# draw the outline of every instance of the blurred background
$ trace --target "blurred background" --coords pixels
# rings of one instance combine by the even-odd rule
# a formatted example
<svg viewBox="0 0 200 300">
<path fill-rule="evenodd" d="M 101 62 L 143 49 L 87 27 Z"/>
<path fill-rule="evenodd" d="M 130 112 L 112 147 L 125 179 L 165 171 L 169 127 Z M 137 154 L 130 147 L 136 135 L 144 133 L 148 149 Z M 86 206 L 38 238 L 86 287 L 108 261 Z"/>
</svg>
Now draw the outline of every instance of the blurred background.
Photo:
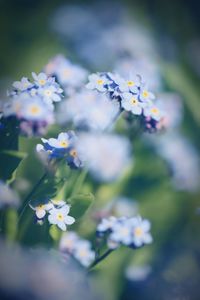
<svg viewBox="0 0 200 300">
<path fill-rule="evenodd" d="M 130 139 L 133 145 L 135 166 L 123 179 L 113 183 L 100 184 L 89 180 L 87 189 L 92 189 L 96 197 L 95 204 L 89 215 L 90 219 L 83 220 L 78 230 L 85 237 L 92 238 L 95 226 L 92 217 L 95 212 L 105 208 L 109 201 L 118 197 L 125 197 L 132 201 L 131 208 L 137 210 L 143 216 L 151 220 L 154 243 L 138 251 L 123 249 L 117 251 L 97 268 L 93 275 L 93 283 L 97 291 L 102 293 L 102 298 L 109 300 L 147 299 L 151 300 L 164 299 L 196 300 L 200 299 L 200 222 L 199 161 L 200 138 L 199 134 L 200 120 L 200 40 L 199 29 L 200 11 L 199 2 L 194 0 L 186 1 L 177 0 L 171 1 L 148 0 L 128 1 L 96 1 L 0 0 L 0 85 L 2 97 L 11 82 L 25 76 L 30 77 L 31 71 L 40 72 L 51 58 L 58 54 L 63 54 L 75 63 L 80 64 L 91 72 L 117 70 L 122 74 L 132 69 L 143 75 L 152 90 L 159 98 L 167 101 L 167 106 L 169 130 L 162 135 Z M 33 150 L 36 141 L 34 140 L 28 144 L 22 138 L 20 146 L 22 151 L 32 151 L 30 156 L 24 160 L 19 169 L 21 187 L 16 187 L 23 196 L 26 192 L 26 183 L 34 182 L 38 175 L 38 171 Z M 31 236 L 25 237 L 22 243 L 26 246 L 33 246 L 36 242 L 40 246 L 44 236 L 40 236 L 38 241 L 38 229 L 33 229 Z M 42 168 L 38 161 L 38 168 Z M 122 131 L 119 125 L 118 132 Z"/>
</svg>

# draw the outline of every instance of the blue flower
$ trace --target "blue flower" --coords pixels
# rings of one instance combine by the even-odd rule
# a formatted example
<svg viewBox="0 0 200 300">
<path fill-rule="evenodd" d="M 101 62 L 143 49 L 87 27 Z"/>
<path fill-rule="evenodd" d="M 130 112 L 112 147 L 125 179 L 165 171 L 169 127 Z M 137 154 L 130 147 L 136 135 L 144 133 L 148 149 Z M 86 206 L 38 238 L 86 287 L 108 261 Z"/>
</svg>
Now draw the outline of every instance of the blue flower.
<svg viewBox="0 0 200 300">
<path fill-rule="evenodd" d="M 34 84 L 35 82 L 36 86 L 43 87 L 47 84 L 51 84 L 55 82 L 55 79 L 53 77 L 49 77 L 44 73 L 42 72 L 37 75 L 36 73 L 32 72 L 32 76 L 34 80 Z"/>
<path fill-rule="evenodd" d="M 129 92 L 130 93 L 123 93 L 122 96 L 121 106 L 127 111 L 131 111 L 133 114 L 137 115 L 141 115 L 142 113 L 142 104 L 138 99 L 137 95 L 135 95 Z"/>
<path fill-rule="evenodd" d="M 18 90 L 21 91 L 25 91 L 33 87 L 33 84 L 27 79 L 29 78 L 23 77 L 22 77 L 21 81 L 16 81 L 13 83 L 13 87 Z"/>
<path fill-rule="evenodd" d="M 95 89 L 101 92 L 105 92 L 107 89 L 107 87 L 105 87 L 111 83 L 108 78 L 107 78 L 101 74 L 92 74 L 90 75 L 89 76 L 89 83 L 85 86 L 89 89 Z"/>
</svg>

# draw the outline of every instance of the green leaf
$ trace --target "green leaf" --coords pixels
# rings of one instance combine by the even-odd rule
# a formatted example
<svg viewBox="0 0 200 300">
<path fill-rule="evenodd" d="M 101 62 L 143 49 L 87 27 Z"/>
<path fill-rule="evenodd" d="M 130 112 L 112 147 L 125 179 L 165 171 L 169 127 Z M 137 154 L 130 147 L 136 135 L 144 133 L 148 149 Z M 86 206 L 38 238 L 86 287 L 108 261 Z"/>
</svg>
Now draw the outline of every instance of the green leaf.
<svg viewBox="0 0 200 300">
<path fill-rule="evenodd" d="M 1 164 L 0 172 L 0 178 L 4 180 L 5 181 L 11 178 L 13 173 L 16 169 L 22 160 L 23 159 L 25 158 L 27 154 L 23 152 L 20 152 L 12 150 L 4 150 L 0 152 L 0 166 Z"/>
<path fill-rule="evenodd" d="M 94 200 L 94 195 L 91 193 L 87 194 L 79 194 L 72 197 L 68 199 L 68 200 L 71 205 L 71 207 L 70 214 L 77 219 L 81 218 L 86 212 Z"/>
<path fill-rule="evenodd" d="M 55 225 L 52 225 L 49 230 L 49 233 L 52 238 L 54 241 L 58 241 L 60 239 L 61 235 L 62 234 L 60 229 Z"/>
</svg>

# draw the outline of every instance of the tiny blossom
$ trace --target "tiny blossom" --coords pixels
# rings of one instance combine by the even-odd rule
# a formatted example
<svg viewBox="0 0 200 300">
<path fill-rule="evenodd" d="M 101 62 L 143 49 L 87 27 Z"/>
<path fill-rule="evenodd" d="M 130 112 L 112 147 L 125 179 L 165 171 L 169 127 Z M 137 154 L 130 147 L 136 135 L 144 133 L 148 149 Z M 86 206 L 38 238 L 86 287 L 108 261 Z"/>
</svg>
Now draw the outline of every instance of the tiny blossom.
<svg viewBox="0 0 200 300">
<path fill-rule="evenodd" d="M 108 218 L 103 218 L 101 222 L 98 224 L 97 229 L 98 234 L 100 234 L 110 230 L 114 227 L 113 226 L 117 220 L 117 218 L 113 216 L 112 216 Z"/>
<path fill-rule="evenodd" d="M 60 208 L 54 208 L 49 211 L 49 214 L 48 219 L 50 224 L 53 224 L 58 226 L 61 230 L 66 231 L 67 227 L 66 225 L 72 225 L 75 221 L 76 220 L 72 217 L 68 215 L 68 214 L 70 210 L 70 206 L 69 205 L 65 205 Z"/>
<path fill-rule="evenodd" d="M 89 83 L 85 86 L 89 89 L 95 89 L 101 92 L 105 92 L 106 90 L 106 85 L 107 85 L 112 82 L 108 80 L 109 79 L 105 77 L 105 76 L 97 74 L 93 74 L 89 75 Z"/>
<path fill-rule="evenodd" d="M 48 76 L 46 74 L 42 72 L 37 75 L 36 73 L 32 72 L 32 76 L 35 81 L 35 84 L 40 87 L 44 87 L 46 84 L 50 84 L 54 83 L 54 79 L 52 77 L 48 78 Z"/>
<path fill-rule="evenodd" d="M 58 138 L 54 138 L 46 139 L 42 138 L 43 145 L 41 144 L 37 144 L 36 146 L 36 150 L 45 160 L 49 158 L 49 159 L 58 158 L 66 158 L 66 161 L 68 165 L 72 168 L 78 168 L 82 167 L 82 162 L 79 157 L 77 149 L 75 144 L 77 140 L 77 138 L 74 132 L 73 131 L 69 131 L 67 132 L 63 132 L 58 135 Z M 44 154 L 46 154 L 45 156 L 44 158 Z"/>
<path fill-rule="evenodd" d="M 17 194 L 6 184 L 4 182 L 0 181 L 0 209 L 4 208 L 5 207 L 11 207 L 9 206 L 17 207 L 19 204 L 19 198 Z"/>
<path fill-rule="evenodd" d="M 140 95 L 139 96 L 141 101 L 144 102 L 149 102 L 155 99 L 155 95 L 146 88 L 144 87 L 142 87 L 140 91 Z"/>
<path fill-rule="evenodd" d="M 16 81 L 13 83 L 13 87 L 18 90 L 21 91 L 25 91 L 33 87 L 33 84 L 27 79 L 29 78 L 23 77 L 22 77 L 21 81 Z"/>
<path fill-rule="evenodd" d="M 130 75 L 127 79 L 125 79 L 118 75 L 112 76 L 115 83 L 118 87 L 118 89 L 122 92 L 131 92 L 135 94 L 138 94 L 139 92 L 139 88 L 141 84 L 141 80 L 139 76 L 134 76 Z"/>
<path fill-rule="evenodd" d="M 161 119 L 162 115 L 162 114 L 158 107 L 154 105 L 147 107 L 144 108 L 144 116 L 149 117 L 150 117 L 156 121 L 159 121 Z"/>
<path fill-rule="evenodd" d="M 67 203 L 63 200 L 57 199 L 52 199 L 50 200 L 52 204 L 56 207 L 61 207 L 65 205 Z"/>
<path fill-rule="evenodd" d="M 36 206 L 34 206 L 30 205 L 30 206 L 35 212 L 37 219 L 43 219 L 48 211 L 53 208 L 53 206 L 49 201 L 48 203 L 40 204 Z"/>
<path fill-rule="evenodd" d="M 78 241 L 74 250 L 74 256 L 84 267 L 88 267 L 93 262 L 95 258 L 95 254 L 93 250 L 91 250 L 91 246 L 90 242 L 86 241 Z"/>
<path fill-rule="evenodd" d="M 59 248 L 62 253 L 65 254 L 65 253 L 70 255 L 76 259 L 79 263 L 85 267 L 87 267 L 94 261 L 95 257 L 95 252 L 92 250 L 91 243 L 88 241 L 79 237 L 75 232 L 67 232 L 62 235 L 60 242 Z"/>
<path fill-rule="evenodd" d="M 53 102 L 51 101 L 58 102 L 61 100 L 61 96 L 58 94 L 60 94 L 64 91 L 58 86 L 57 87 L 54 83 L 54 85 L 45 86 L 39 89 L 38 92 L 43 98 L 46 103 L 47 101 L 47 104 L 51 104 Z"/>
<path fill-rule="evenodd" d="M 142 113 L 142 105 L 137 98 L 137 96 L 136 96 L 131 93 L 123 93 L 122 98 L 122 103 L 121 101 L 122 109 L 123 107 L 126 111 L 130 111 L 134 114 L 137 115 L 141 115 Z"/>
<path fill-rule="evenodd" d="M 51 60 L 50 61 L 45 68 L 45 72 L 49 75 L 55 75 L 58 80 L 58 81 L 62 86 L 65 91 L 66 94 L 69 94 L 69 90 L 74 91 L 74 89 L 76 89 L 81 88 L 86 81 L 86 80 L 88 73 L 85 69 L 78 65 L 72 63 L 62 55 L 57 55 Z"/>
<path fill-rule="evenodd" d="M 102 133 L 98 134 L 88 133 L 80 134 L 76 144 L 80 158 L 88 167 L 89 171 L 94 175 L 96 179 L 103 181 L 112 181 L 119 178 L 127 168 L 130 164 L 130 145 L 128 140 L 124 137 L 112 134 L 104 134 Z"/>
<path fill-rule="evenodd" d="M 106 234 L 107 238 L 108 247 L 115 249 L 116 248 L 121 245 L 124 245 L 132 248 L 139 247 L 143 246 L 144 244 L 148 244 L 152 242 L 152 237 L 150 233 L 150 223 L 148 220 L 144 220 L 139 216 L 137 217 L 122 217 L 113 219 L 109 218 L 106 223 L 105 218 L 100 224 L 100 231 L 102 228 L 101 235 L 99 235 L 99 226 L 97 226 L 97 235 L 101 237 Z M 110 220 L 114 220 L 110 226 Z"/>
</svg>

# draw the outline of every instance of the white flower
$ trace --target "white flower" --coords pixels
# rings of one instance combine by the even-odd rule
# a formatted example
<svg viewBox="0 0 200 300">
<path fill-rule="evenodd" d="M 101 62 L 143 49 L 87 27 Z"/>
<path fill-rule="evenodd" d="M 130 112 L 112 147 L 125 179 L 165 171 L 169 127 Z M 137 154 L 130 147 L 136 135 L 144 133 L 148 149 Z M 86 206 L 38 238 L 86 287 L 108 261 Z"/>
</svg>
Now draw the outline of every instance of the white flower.
<svg viewBox="0 0 200 300">
<path fill-rule="evenodd" d="M 157 121 L 159 121 L 161 119 L 162 115 L 162 114 L 158 107 L 154 105 L 150 105 L 152 106 L 148 106 L 144 108 L 144 114 L 146 117 L 150 117 Z"/>
<path fill-rule="evenodd" d="M 92 74 L 88 76 L 89 80 L 89 83 L 85 86 L 89 89 L 95 89 L 101 92 L 107 91 L 106 90 L 105 84 L 106 85 L 108 84 L 111 83 L 106 77 L 101 75 L 96 74 Z"/>
<path fill-rule="evenodd" d="M 137 95 L 135 95 L 131 93 L 123 93 L 122 95 L 122 99 L 121 104 L 123 108 L 127 111 L 131 111 L 133 114 L 137 115 L 141 115 L 142 111 L 142 104 L 138 99 Z"/>
<path fill-rule="evenodd" d="M 146 102 L 150 102 L 155 99 L 155 95 L 152 93 L 147 89 L 143 87 L 140 92 L 140 96 L 139 96 L 141 101 Z"/>
<path fill-rule="evenodd" d="M 148 244 L 152 242 L 152 237 L 150 233 L 149 233 L 151 226 L 150 222 L 147 220 L 142 220 L 142 218 L 138 216 L 139 217 L 136 217 L 129 219 L 128 223 L 131 227 L 132 232 L 133 234 L 132 241 L 136 247 L 139 247 L 143 245 L 144 244 Z"/>
<path fill-rule="evenodd" d="M 0 209 L 7 206 L 12 206 L 17 207 L 19 204 L 19 198 L 17 194 L 7 185 L 1 181 L 0 182 Z"/>
<path fill-rule="evenodd" d="M 120 91 L 123 92 L 129 92 L 136 93 L 136 95 L 139 91 L 138 87 L 140 86 L 141 82 L 141 78 L 139 76 L 135 76 L 131 75 L 126 79 L 125 79 L 118 75 L 114 75 L 112 79 L 113 79 L 116 84 L 117 84 Z"/>
<path fill-rule="evenodd" d="M 117 221 L 116 217 L 112 216 L 108 217 L 110 218 L 103 218 L 99 224 L 98 224 L 97 228 L 97 232 L 105 232 L 113 228 L 113 226 L 116 222 Z"/>
<path fill-rule="evenodd" d="M 13 87 L 17 89 L 17 90 L 24 91 L 34 86 L 33 85 L 28 79 L 29 78 L 23 77 L 22 77 L 21 81 L 16 81 L 13 83 Z"/>
<path fill-rule="evenodd" d="M 51 84 L 55 82 L 54 78 L 50 77 L 49 79 L 46 74 L 42 72 L 37 75 L 36 73 L 32 72 L 32 76 L 35 81 L 35 84 L 38 86 L 42 87 L 46 85 L 48 82 L 48 84 L 51 83 Z"/>
<path fill-rule="evenodd" d="M 46 143 L 53 148 L 64 149 L 70 148 L 68 147 L 71 146 L 73 140 L 75 136 L 74 135 L 71 131 L 67 133 L 63 132 L 58 135 L 58 138 L 54 138 L 46 139 L 42 138 L 43 143 Z M 41 146 L 39 146 L 38 150 L 42 150 Z"/>
<path fill-rule="evenodd" d="M 132 234 L 131 227 L 127 221 L 125 220 L 121 221 L 116 222 L 112 228 L 112 232 L 110 236 L 109 235 L 109 239 L 115 242 L 121 243 L 125 245 L 130 245 L 132 241 Z"/>
<path fill-rule="evenodd" d="M 67 251 L 69 253 L 73 253 L 73 251 L 75 248 L 76 244 L 79 240 L 79 238 L 77 234 L 75 232 L 71 231 L 69 232 L 67 232 L 62 235 L 59 246 L 60 251 L 64 252 Z"/>
<path fill-rule="evenodd" d="M 65 205 L 66 203 L 64 200 L 54 199 L 49 200 L 52 201 L 50 202 L 54 204 L 53 205 L 57 207 L 61 207 Z"/>
<path fill-rule="evenodd" d="M 48 219 L 50 224 L 53 224 L 58 226 L 61 230 L 66 231 L 67 228 L 66 225 L 72 225 L 75 221 L 76 220 L 72 217 L 68 215 L 68 214 L 70 210 L 70 206 L 68 205 L 66 205 L 62 207 L 57 209 L 58 208 L 54 208 L 49 211 L 49 214 Z"/>
<path fill-rule="evenodd" d="M 49 104 L 53 103 L 52 102 L 52 101 L 57 102 L 58 102 L 61 100 L 61 96 L 60 95 L 58 95 L 62 93 L 62 89 L 58 87 L 54 84 L 55 85 L 47 85 L 39 89 L 38 92 L 44 99 L 44 101 L 48 103 Z"/>
<path fill-rule="evenodd" d="M 48 211 L 53 208 L 53 206 L 50 202 L 48 203 L 40 204 L 34 207 L 35 206 L 30 205 L 30 206 L 35 212 L 37 218 L 39 219 L 43 219 Z"/>
<path fill-rule="evenodd" d="M 93 262 L 95 258 L 95 254 L 93 250 L 91 250 L 91 245 L 89 241 L 83 240 L 81 240 L 76 243 L 74 251 L 74 256 L 83 266 L 87 267 Z"/>
<path fill-rule="evenodd" d="M 86 133 L 80 135 L 77 141 L 77 150 L 79 154 L 81 161 L 85 162 L 91 172 L 97 179 L 105 181 L 112 181 L 119 178 L 130 164 L 130 145 L 128 140 L 124 137 L 112 134 L 98 134 Z"/>
</svg>

